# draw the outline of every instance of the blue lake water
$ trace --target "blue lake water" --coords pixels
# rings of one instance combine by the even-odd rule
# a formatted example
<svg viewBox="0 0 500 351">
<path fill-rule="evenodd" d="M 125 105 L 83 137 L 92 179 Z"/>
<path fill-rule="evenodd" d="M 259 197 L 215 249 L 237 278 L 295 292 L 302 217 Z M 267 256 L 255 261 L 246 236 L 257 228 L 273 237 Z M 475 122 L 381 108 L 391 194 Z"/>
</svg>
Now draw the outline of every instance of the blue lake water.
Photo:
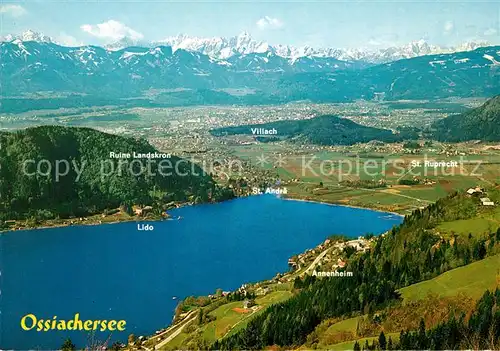
<svg viewBox="0 0 500 351">
<path fill-rule="evenodd" d="M 178 300 L 190 295 L 207 295 L 219 288 L 226 290 L 236 289 L 243 283 L 272 278 L 278 272 L 286 272 L 288 258 L 318 245 L 330 235 L 339 234 L 355 237 L 370 232 L 379 235 L 402 221 L 401 217 L 368 210 L 306 202 L 285 200 L 268 195 L 243 198 L 223 203 L 180 208 L 169 212 L 174 216 L 183 216 L 181 220 L 151 222 L 155 231 L 138 231 L 136 222 L 94 226 L 80 226 L 12 232 L 0 235 L 1 294 L 0 349 L 58 349 L 68 335 L 79 347 L 85 346 L 87 337 L 83 332 L 53 331 L 44 332 L 22 331 L 19 320 L 26 314 L 34 314 L 40 319 L 72 319 L 75 313 L 80 313 L 80 319 L 105 319 L 126 320 L 126 331 L 112 334 L 111 340 L 126 341 L 128 334 L 148 335 L 170 323 Z"/>
</svg>

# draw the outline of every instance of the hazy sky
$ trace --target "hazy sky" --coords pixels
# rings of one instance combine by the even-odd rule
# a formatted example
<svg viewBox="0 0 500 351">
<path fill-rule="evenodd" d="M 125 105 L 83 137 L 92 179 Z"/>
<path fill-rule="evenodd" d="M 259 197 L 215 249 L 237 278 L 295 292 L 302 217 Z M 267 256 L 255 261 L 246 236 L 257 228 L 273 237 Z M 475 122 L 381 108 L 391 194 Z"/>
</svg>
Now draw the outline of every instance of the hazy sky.
<svg viewBox="0 0 500 351">
<path fill-rule="evenodd" d="M 14 2 L 0 1 L 0 30 L 2 35 L 21 32 L 27 29 L 33 29 L 70 44 L 88 43 L 101 44 L 113 42 L 123 36 L 149 40 L 157 40 L 182 33 L 197 36 L 234 36 L 245 30 L 258 40 L 265 40 L 271 44 L 282 44 L 339 47 L 385 47 L 422 39 L 438 45 L 453 45 L 471 40 L 486 40 L 493 44 L 500 44 L 500 1 L 311 1 L 307 2 L 291 1 L 172 1 L 154 0 L 132 1 L 86 1 L 82 0 L 50 1 L 46 0 Z"/>
</svg>

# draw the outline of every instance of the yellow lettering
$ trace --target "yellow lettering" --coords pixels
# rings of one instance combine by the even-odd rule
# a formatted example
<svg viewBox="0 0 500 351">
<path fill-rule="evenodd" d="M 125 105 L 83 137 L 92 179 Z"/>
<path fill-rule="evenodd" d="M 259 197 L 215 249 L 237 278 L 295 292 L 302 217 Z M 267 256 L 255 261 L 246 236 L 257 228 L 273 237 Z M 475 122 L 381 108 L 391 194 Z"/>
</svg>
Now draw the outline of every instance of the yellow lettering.
<svg viewBox="0 0 500 351">
<path fill-rule="evenodd" d="M 31 314 L 28 314 L 21 319 L 21 326 L 23 330 L 28 331 L 32 329 L 37 324 L 37 320 L 35 315 Z M 29 328 L 26 324 L 26 322 L 27 318 L 31 319 L 31 325 Z"/>
<path fill-rule="evenodd" d="M 100 320 L 95 320 L 93 323 L 93 330 L 96 330 L 100 322 Z"/>
<path fill-rule="evenodd" d="M 90 331 L 92 328 L 93 321 L 92 320 L 88 320 L 84 322 L 84 328 L 86 331 Z"/>
<path fill-rule="evenodd" d="M 36 328 L 37 331 L 61 330 L 84 330 L 89 331 L 94 330 L 107 331 L 105 330 L 113 331 L 117 330 L 120 331 L 124 331 L 126 327 L 126 321 L 122 320 L 118 321 L 114 320 L 86 320 L 84 321 L 80 320 L 80 314 L 76 313 L 73 319 L 67 321 L 65 320 L 58 320 L 56 315 L 51 319 L 42 319 L 38 320 L 34 314 L 28 314 L 22 317 L 20 321 L 21 327 L 23 330 L 28 331 Z"/>
<path fill-rule="evenodd" d="M 74 320 L 73 319 L 74 325 L 72 330 L 82 330 L 83 328 L 82 322 L 83 321 L 79 320 L 79 313 L 75 313 Z"/>
<path fill-rule="evenodd" d="M 53 319 L 51 329 L 53 329 L 51 330 L 56 329 L 57 317 L 58 316 L 54 316 Z"/>
<path fill-rule="evenodd" d="M 125 329 L 126 321 L 124 320 L 120 320 L 117 325 L 117 329 L 120 331 L 124 331 Z"/>
</svg>

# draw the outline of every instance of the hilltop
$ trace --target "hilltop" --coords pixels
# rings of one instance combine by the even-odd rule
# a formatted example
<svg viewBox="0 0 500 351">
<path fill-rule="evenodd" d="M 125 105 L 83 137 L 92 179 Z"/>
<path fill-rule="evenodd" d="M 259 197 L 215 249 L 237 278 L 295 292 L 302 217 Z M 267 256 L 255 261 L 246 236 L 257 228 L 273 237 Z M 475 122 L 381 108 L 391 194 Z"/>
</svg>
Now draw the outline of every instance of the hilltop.
<svg viewBox="0 0 500 351">
<path fill-rule="evenodd" d="M 472 140 L 493 141 L 500 141 L 500 95 L 499 95 L 487 101 L 481 106 L 459 115 L 454 115 L 436 122 L 433 126 L 435 138 L 442 141 L 456 142 Z"/>
<path fill-rule="evenodd" d="M 262 124 L 258 124 L 237 126 L 214 129 L 210 132 L 215 136 L 248 134 L 252 135 L 252 129 L 256 129 L 276 130 L 277 133 L 275 137 L 287 139 L 295 139 L 321 145 L 349 145 L 357 143 L 363 143 L 375 140 L 386 142 L 396 142 L 412 136 L 407 132 L 396 134 L 389 130 L 364 126 L 347 119 L 329 115 L 324 115 L 315 118 L 303 120 L 290 120 L 273 122 Z"/>
<path fill-rule="evenodd" d="M 111 157 L 109 153 L 138 154 L 158 153 L 147 141 L 108 134 L 88 128 L 74 128 L 54 126 L 44 126 L 31 128 L 11 133 L 0 133 L 1 151 L 0 158 L 0 220 L 5 220 L 33 218 L 40 220 L 78 216 L 93 214 L 122 205 L 153 205 L 154 210 L 162 212 L 162 204 L 169 202 L 202 202 L 215 201 L 232 195 L 218 187 L 210 176 L 206 174 L 197 166 L 174 156 L 164 155 L 169 158 L 148 159 L 142 158 L 117 159 Z M 162 159 L 171 164 L 171 168 L 160 169 Z M 173 171 L 177 165 L 179 172 Z"/>
</svg>

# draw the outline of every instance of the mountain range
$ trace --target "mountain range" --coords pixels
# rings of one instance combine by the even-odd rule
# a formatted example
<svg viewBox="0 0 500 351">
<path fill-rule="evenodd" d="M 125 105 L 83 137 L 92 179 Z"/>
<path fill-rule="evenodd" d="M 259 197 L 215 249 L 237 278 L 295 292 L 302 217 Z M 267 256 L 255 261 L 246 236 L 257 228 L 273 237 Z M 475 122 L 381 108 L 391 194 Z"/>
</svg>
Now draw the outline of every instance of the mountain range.
<svg viewBox="0 0 500 351">
<path fill-rule="evenodd" d="M 238 35 L 229 38 L 219 37 L 203 38 L 182 34 L 155 41 L 135 40 L 128 37 L 124 37 L 116 42 L 105 46 L 108 50 L 120 50 L 128 47 L 137 46 L 151 48 L 159 46 L 171 46 L 174 51 L 181 49 L 194 52 L 198 52 L 216 59 L 226 59 L 235 56 L 257 53 L 270 53 L 285 58 L 295 60 L 301 57 L 326 57 L 344 61 L 361 61 L 373 64 L 385 63 L 398 60 L 428 55 L 469 51 L 490 45 L 484 41 L 469 41 L 453 47 L 444 47 L 430 44 L 422 39 L 398 46 L 392 46 L 380 49 L 338 48 L 325 48 L 306 46 L 295 46 L 279 44 L 272 45 L 264 41 L 255 40 L 249 33 L 243 32 Z M 29 30 L 17 35 L 8 35 L 0 37 L 0 41 L 9 41 L 16 40 L 55 43 L 58 42 L 50 37 L 32 30 Z"/>
<path fill-rule="evenodd" d="M 11 97 L 31 93 L 48 92 L 86 94 L 108 98 L 121 98 L 140 97 L 149 91 L 159 92 L 162 103 L 171 104 L 227 104 L 280 103 L 289 101 L 308 100 L 319 102 L 339 102 L 360 99 L 431 99 L 458 96 L 492 96 L 500 93 L 500 47 L 494 46 L 448 54 L 428 55 L 376 65 L 366 63 L 362 61 L 346 61 L 324 56 L 304 56 L 296 58 L 287 58 L 270 51 L 233 55 L 225 59 L 219 59 L 194 51 L 175 49 L 171 46 L 140 47 L 132 46 L 117 51 L 95 46 L 67 47 L 45 41 L 15 39 L 0 43 L 0 67 L 2 76 L 0 87 L 2 95 Z M 236 89 L 241 91 L 236 95 L 230 92 Z M 35 39 L 33 32 L 28 38 Z"/>
</svg>

